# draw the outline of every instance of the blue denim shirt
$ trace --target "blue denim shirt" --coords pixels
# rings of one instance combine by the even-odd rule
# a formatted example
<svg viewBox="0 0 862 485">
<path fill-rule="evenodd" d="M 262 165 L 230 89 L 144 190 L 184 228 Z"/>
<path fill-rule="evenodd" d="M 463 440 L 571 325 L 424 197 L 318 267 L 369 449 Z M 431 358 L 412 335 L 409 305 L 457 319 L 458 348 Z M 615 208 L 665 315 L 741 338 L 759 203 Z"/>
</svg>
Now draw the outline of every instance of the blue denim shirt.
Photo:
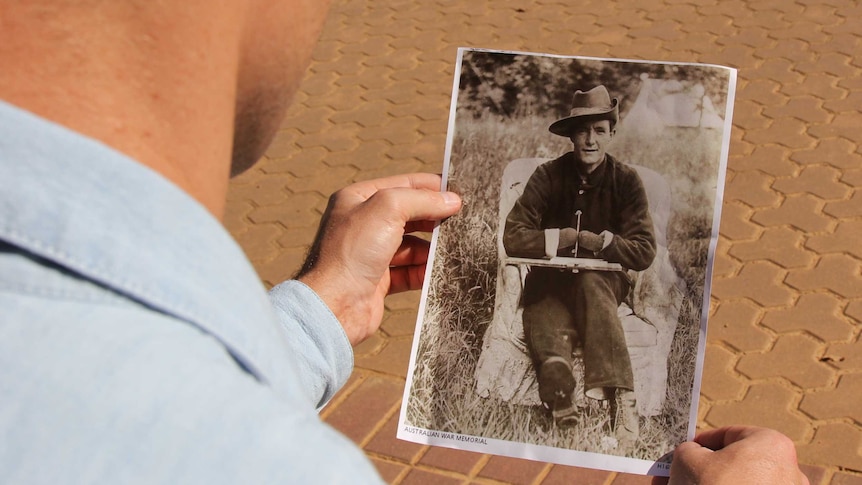
<svg viewBox="0 0 862 485">
<path fill-rule="evenodd" d="M 347 380 L 353 365 L 351 347 L 338 321 L 313 291 L 298 281 L 282 282 L 267 294 L 246 257 L 217 220 L 190 196 L 156 173 L 104 145 L 0 101 L 0 483 L 356 483 L 380 481 L 372 465 L 354 444 L 321 421 L 317 412 Z"/>
</svg>

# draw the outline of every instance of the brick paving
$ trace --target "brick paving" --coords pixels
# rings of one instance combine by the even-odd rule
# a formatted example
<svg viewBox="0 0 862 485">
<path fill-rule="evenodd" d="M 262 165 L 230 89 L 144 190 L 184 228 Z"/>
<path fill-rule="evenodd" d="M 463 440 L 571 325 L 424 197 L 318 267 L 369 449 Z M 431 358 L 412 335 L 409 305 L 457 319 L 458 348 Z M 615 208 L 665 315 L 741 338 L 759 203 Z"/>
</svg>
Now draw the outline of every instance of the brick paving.
<svg viewBox="0 0 862 485">
<path fill-rule="evenodd" d="M 604 57 L 716 63 L 740 69 L 720 238 L 716 258 L 709 334 L 699 422 L 702 429 L 741 422 L 775 427 L 795 439 L 803 468 L 813 484 L 862 485 L 862 151 L 862 64 L 856 55 L 862 48 L 862 8 L 857 0 L 722 0 L 562 1 L 446 0 L 373 2 L 336 0 L 304 83 L 273 145 L 257 167 L 232 181 L 225 224 L 242 245 L 267 285 L 289 278 L 300 265 L 330 193 L 349 182 L 405 172 L 441 171 L 456 47 L 466 46 Z M 420 446 L 393 438 L 407 367 L 418 300 L 416 293 L 391 297 L 381 332 L 356 350 L 356 374 L 323 413 L 323 418 L 362 446 L 388 482 L 406 484 L 537 483 L 648 484 L 647 478 Z"/>
</svg>

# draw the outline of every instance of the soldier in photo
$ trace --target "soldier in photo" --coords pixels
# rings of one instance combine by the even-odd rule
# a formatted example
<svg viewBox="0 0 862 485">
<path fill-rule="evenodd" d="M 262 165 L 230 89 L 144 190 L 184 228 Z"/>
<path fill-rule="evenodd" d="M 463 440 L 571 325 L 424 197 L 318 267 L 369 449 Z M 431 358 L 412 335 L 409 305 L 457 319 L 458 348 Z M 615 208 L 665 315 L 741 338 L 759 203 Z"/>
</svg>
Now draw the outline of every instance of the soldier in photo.
<svg viewBox="0 0 862 485">
<path fill-rule="evenodd" d="M 538 259 L 558 256 L 597 259 L 621 265 L 624 271 L 570 270 L 533 265 L 526 277 L 522 298 L 524 331 L 537 376 L 540 398 L 558 426 L 570 426 L 577 423 L 580 414 L 573 400 L 576 381 L 572 366 L 574 349 L 583 347 L 584 389 L 588 397 L 609 400 L 614 433 L 620 448 L 632 447 L 640 434 L 631 363 L 618 310 L 632 288 L 632 273 L 648 268 L 656 255 L 656 242 L 645 189 L 635 170 L 606 152 L 619 120 L 619 103 L 600 85 L 586 91 L 576 90 L 570 115 L 550 124 L 550 133 L 571 139 L 573 150 L 538 167 L 529 180 L 506 220 L 503 243 L 508 256 Z"/>
</svg>

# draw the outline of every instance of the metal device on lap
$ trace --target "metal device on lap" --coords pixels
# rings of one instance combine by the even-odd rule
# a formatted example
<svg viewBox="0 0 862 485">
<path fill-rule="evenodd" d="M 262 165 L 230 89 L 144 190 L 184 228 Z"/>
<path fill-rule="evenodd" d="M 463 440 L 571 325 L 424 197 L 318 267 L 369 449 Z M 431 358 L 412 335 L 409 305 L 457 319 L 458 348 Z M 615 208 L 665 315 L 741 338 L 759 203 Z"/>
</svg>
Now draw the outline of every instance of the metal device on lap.
<svg viewBox="0 0 862 485">
<path fill-rule="evenodd" d="M 623 271 L 622 266 L 618 263 L 611 263 L 604 260 L 587 258 L 559 257 L 555 257 L 548 259 L 539 259 L 512 257 L 507 256 L 503 263 L 507 265 L 520 265 L 549 267 L 561 269 L 567 269 L 576 272 L 580 270 L 605 271 Z"/>
</svg>

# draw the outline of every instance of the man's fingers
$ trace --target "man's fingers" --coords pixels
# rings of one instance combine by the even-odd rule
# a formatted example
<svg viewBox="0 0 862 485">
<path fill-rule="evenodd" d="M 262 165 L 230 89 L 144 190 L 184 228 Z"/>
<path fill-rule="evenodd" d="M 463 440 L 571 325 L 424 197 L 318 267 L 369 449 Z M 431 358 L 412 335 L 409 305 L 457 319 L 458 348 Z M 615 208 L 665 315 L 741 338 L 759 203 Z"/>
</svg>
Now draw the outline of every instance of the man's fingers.
<svg viewBox="0 0 862 485">
<path fill-rule="evenodd" d="M 427 261 L 430 248 L 430 242 L 414 236 L 407 235 L 403 237 L 401 245 L 395 253 L 390 264 L 391 267 L 418 265 L 424 265 Z"/>
<path fill-rule="evenodd" d="M 760 433 L 771 431 L 764 428 L 742 426 L 729 426 L 710 430 L 700 433 L 695 437 L 694 441 L 702 446 L 711 450 L 719 450 L 728 446 L 733 443 Z"/>
<path fill-rule="evenodd" d="M 409 221 L 405 226 L 405 233 L 425 232 L 429 233 L 433 231 L 438 222 L 433 220 L 419 220 L 417 221 Z"/>
<path fill-rule="evenodd" d="M 327 213 L 340 214 L 356 219 L 355 210 L 365 211 L 370 224 L 373 219 L 395 225 L 406 232 L 431 232 L 436 222 L 452 215 L 460 209 L 462 202 L 459 196 L 451 192 L 440 192 L 441 176 L 432 174 L 418 173 L 394 176 L 355 183 L 333 194 L 327 208 Z"/>
<path fill-rule="evenodd" d="M 714 451 L 695 442 L 684 442 L 677 446 L 674 451 L 674 462 L 676 462 L 678 458 L 683 458 L 689 460 L 694 456 L 709 455 Z"/>
<path fill-rule="evenodd" d="M 461 208 L 461 198 L 452 192 L 438 192 L 429 190 L 400 188 L 382 189 L 372 195 L 366 203 L 366 208 L 373 214 L 388 218 L 391 222 L 399 224 L 403 229 L 409 221 L 429 221 L 439 220 L 452 215 Z"/>
<path fill-rule="evenodd" d="M 683 443 L 676 448 L 671 471 L 671 484 L 680 483 L 697 483 L 712 475 L 720 476 L 724 474 L 737 472 L 745 476 L 753 483 L 782 483 L 805 484 L 807 480 L 798 468 L 795 447 L 791 439 L 776 430 L 746 426 L 730 426 L 701 433 L 695 437 L 695 442 Z"/>
<path fill-rule="evenodd" d="M 359 182 L 345 188 L 344 191 L 352 192 L 366 200 L 381 190 L 397 188 L 404 188 L 421 189 L 439 192 L 441 187 L 442 178 L 439 175 L 426 173 L 413 173 L 411 174 L 403 174 L 382 178 Z"/>
<path fill-rule="evenodd" d="M 424 280 L 425 269 L 430 247 L 429 242 L 415 236 L 405 235 L 390 264 L 390 283 L 388 294 L 392 294 L 410 290 L 420 289 Z"/>
<path fill-rule="evenodd" d="M 390 284 L 388 294 L 393 294 L 411 290 L 420 289 L 424 280 L 426 268 L 424 264 L 411 266 L 402 266 L 390 268 Z"/>
<path fill-rule="evenodd" d="M 694 442 L 685 442 L 675 447 L 673 459 L 671 466 L 671 483 L 679 484 L 693 482 L 692 478 L 698 476 L 701 465 L 705 460 L 708 460 L 713 451 Z"/>
</svg>

